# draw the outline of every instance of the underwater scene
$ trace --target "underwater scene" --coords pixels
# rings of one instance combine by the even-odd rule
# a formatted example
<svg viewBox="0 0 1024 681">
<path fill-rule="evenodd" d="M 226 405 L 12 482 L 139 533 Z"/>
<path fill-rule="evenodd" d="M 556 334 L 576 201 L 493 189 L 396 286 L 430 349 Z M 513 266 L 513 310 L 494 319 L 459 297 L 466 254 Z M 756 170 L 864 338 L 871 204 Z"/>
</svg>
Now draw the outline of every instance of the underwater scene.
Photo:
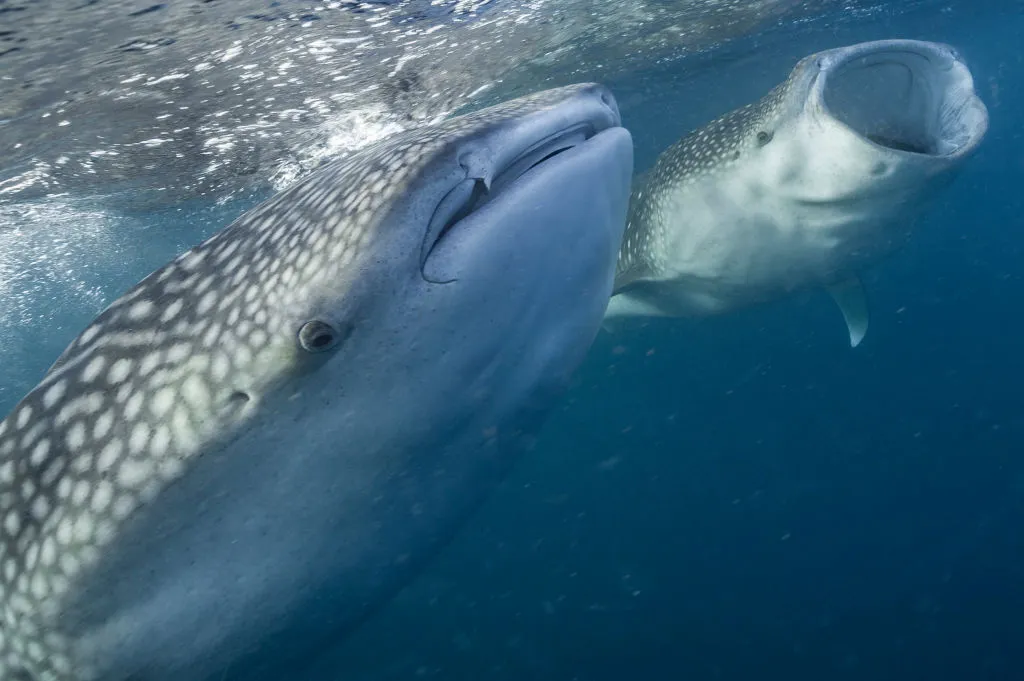
<svg viewBox="0 0 1024 681">
<path fill-rule="evenodd" d="M 0 1 L 0 416 L 0 681 L 606 681 L 626 679 L 841 681 L 1016 681 L 1024 679 L 1024 363 L 1024 236 L 1024 0 L 332 0 Z"/>
</svg>

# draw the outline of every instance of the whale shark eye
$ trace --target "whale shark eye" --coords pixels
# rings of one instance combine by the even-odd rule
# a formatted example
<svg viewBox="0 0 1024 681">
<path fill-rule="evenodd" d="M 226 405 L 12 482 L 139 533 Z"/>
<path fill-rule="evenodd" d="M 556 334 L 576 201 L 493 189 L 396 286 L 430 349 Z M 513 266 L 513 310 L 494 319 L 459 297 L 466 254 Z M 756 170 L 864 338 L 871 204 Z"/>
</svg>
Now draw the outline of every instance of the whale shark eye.
<svg viewBox="0 0 1024 681">
<path fill-rule="evenodd" d="M 306 351 L 312 353 L 318 353 L 325 352 L 334 348 L 344 339 L 343 334 L 333 326 L 320 320 L 311 320 L 304 323 L 300 328 L 298 334 L 298 340 L 301 347 Z"/>
<path fill-rule="evenodd" d="M 773 138 L 773 132 L 769 131 L 759 131 L 756 137 L 758 145 L 762 147 L 768 144 Z"/>
</svg>

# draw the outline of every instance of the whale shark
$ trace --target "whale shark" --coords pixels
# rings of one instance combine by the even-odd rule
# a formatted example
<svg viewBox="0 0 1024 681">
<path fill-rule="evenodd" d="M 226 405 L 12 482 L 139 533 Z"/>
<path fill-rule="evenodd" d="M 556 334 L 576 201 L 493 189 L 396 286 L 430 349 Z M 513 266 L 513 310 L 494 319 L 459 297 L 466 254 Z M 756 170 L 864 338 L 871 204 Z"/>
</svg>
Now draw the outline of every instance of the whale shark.
<svg viewBox="0 0 1024 681">
<path fill-rule="evenodd" d="M 74 339 L 41 380 L 0 423 L 0 679 L 7 681 L 159 681 L 293 678 L 297 665 L 337 641 L 397 592 L 453 535 L 533 439 L 597 333 L 611 292 L 632 182 L 634 149 L 610 90 L 587 82 L 540 92 L 392 136 L 322 167 L 152 273 L 109 305 Z"/>
<path fill-rule="evenodd" d="M 719 314 L 781 298 L 800 290 L 819 288 L 829 290 L 845 318 L 851 346 L 858 346 L 867 331 L 870 310 L 858 273 L 907 242 L 922 214 L 950 184 L 981 144 L 988 127 L 988 110 L 975 92 L 972 74 L 954 47 L 932 42 L 896 39 L 861 43 L 812 54 L 799 61 L 786 79 L 761 99 L 733 111 L 692 132 L 664 151 L 644 178 L 635 182 L 624 243 L 617 267 L 615 291 L 605 317 L 610 331 L 630 317 L 696 317 Z"/>
</svg>

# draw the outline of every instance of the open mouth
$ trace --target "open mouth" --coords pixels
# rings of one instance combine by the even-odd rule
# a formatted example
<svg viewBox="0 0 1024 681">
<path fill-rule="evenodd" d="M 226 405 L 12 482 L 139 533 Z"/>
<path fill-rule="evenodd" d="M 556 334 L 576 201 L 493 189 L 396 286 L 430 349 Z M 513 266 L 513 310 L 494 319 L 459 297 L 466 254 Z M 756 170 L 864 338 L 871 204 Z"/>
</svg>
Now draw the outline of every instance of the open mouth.
<svg viewBox="0 0 1024 681">
<path fill-rule="evenodd" d="M 966 153 L 978 143 L 987 126 L 987 114 L 974 92 L 970 73 L 947 47 L 911 41 L 893 41 L 890 45 L 866 46 L 822 60 L 818 88 L 825 108 L 831 116 L 870 142 L 890 150 L 912 154 L 945 157 Z"/>
</svg>

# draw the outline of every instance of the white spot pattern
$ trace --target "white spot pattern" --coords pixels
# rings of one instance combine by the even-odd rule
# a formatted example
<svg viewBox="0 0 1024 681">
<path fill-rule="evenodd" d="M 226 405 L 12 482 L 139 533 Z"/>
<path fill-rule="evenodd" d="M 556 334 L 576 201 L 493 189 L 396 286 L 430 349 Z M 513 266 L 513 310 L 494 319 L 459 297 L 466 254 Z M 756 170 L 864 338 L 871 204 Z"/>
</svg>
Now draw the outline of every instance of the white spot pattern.
<svg viewBox="0 0 1024 681">
<path fill-rule="evenodd" d="M 96 681 L 96 671 L 73 654 L 74 632 L 62 628 L 61 613 L 133 514 L 159 496 L 165 485 L 188 473 L 191 461 L 218 445 L 221 435 L 244 425 L 244 412 L 228 408 L 236 392 L 270 389 L 297 373 L 305 357 L 296 345 L 296 331 L 325 292 L 342 299 L 361 262 L 400 243 L 405 257 L 416 258 L 422 237 L 379 232 L 383 219 L 433 167 L 456 168 L 458 143 L 523 115 L 554 106 L 582 91 L 579 85 L 529 96 L 419 130 L 403 133 L 328 165 L 244 215 L 217 234 L 153 273 L 104 310 L 69 346 L 44 378 L 0 424 L 0 620 L 0 678 L 21 681 Z"/>
</svg>

